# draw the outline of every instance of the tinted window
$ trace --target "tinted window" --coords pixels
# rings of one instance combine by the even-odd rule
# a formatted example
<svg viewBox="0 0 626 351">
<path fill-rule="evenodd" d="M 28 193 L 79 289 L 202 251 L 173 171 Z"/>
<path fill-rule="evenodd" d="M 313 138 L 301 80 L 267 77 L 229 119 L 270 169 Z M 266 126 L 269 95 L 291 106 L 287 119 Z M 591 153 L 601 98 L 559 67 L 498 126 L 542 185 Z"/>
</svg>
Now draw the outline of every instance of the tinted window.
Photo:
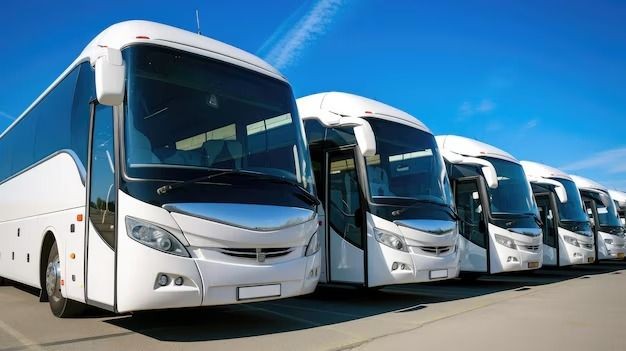
<svg viewBox="0 0 626 351">
<path fill-rule="evenodd" d="M 496 158 L 488 157 L 482 157 L 492 163 L 497 172 L 498 180 L 498 187 L 494 189 L 489 187 L 491 211 L 495 214 L 537 214 L 537 209 L 530 185 L 520 164 Z"/>
<path fill-rule="evenodd" d="M 329 196 L 328 213 L 330 226 L 342 237 L 347 241 L 359 248 L 363 247 L 362 236 L 361 210 L 360 191 L 356 169 L 353 150 L 350 150 L 329 155 Z"/>
<path fill-rule="evenodd" d="M 483 248 L 486 248 L 486 234 L 484 231 L 484 226 L 480 224 L 483 220 L 483 211 L 479 195 L 479 190 L 477 181 L 473 180 L 458 182 L 456 187 L 455 200 L 458 214 L 461 220 L 459 230 L 460 234 L 475 244 Z"/>
<path fill-rule="evenodd" d="M 546 196 L 539 196 L 536 198 L 538 207 L 540 218 L 543 223 L 543 243 L 551 247 L 555 248 L 557 244 L 557 236 L 555 224 L 555 218 L 552 209 L 551 205 L 550 198 Z"/>
<path fill-rule="evenodd" d="M 71 149 L 77 154 L 82 162 L 86 166 L 89 114 L 89 102 L 93 95 L 94 86 L 93 79 L 93 73 L 88 63 L 84 63 L 72 71 L 52 90 L 25 116 L 0 139 L 0 181 L 5 179 L 31 166 L 35 163 L 56 152 L 63 149 Z"/>
<path fill-rule="evenodd" d="M 93 135 L 93 148 L 91 158 L 91 173 L 90 206 L 89 217 L 99 235 L 113 248 L 115 248 L 115 201 L 116 197 L 115 184 L 114 161 L 114 149 L 113 116 L 112 108 L 107 106 L 98 105 L 96 111 Z"/>
</svg>

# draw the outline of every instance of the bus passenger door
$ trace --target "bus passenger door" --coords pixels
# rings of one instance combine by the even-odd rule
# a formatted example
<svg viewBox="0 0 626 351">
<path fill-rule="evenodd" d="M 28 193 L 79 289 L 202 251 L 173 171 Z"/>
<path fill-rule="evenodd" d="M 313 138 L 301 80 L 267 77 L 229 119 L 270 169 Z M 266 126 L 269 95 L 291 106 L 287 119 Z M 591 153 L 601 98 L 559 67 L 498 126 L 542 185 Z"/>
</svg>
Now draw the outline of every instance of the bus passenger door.
<svg viewBox="0 0 626 351">
<path fill-rule="evenodd" d="M 480 177 L 470 177 L 458 179 L 455 183 L 455 200 L 458 214 L 461 220 L 459 230 L 461 237 L 460 243 L 461 261 L 461 271 L 484 272 L 488 272 L 488 237 L 485 210 L 486 209 L 484 196 L 480 195 L 485 193 L 481 189 L 484 185 Z"/>
<path fill-rule="evenodd" d="M 344 150 L 331 151 L 326 154 L 326 217 L 326 228 L 328 248 L 329 268 L 328 281 L 346 283 L 365 284 L 365 272 L 366 244 L 364 222 L 364 213 L 361 201 L 361 193 L 355 157 L 355 148 Z"/>
<path fill-rule="evenodd" d="M 534 195 L 536 200 L 540 214 L 540 218 L 543 223 L 542 229 L 543 233 L 543 263 L 546 265 L 558 265 L 559 259 L 559 249 L 558 228 L 556 224 L 557 222 L 555 217 L 556 211 L 553 210 L 552 197 L 548 192 Z"/>
<path fill-rule="evenodd" d="M 87 248 L 86 295 L 87 303 L 109 310 L 114 310 L 115 266 L 116 231 L 115 225 L 116 195 L 114 119 L 112 106 L 95 105 L 95 115 L 92 111 L 92 127 L 89 157 L 87 219 Z"/>
<path fill-rule="evenodd" d="M 600 236 L 598 232 L 599 230 L 599 219 L 596 204 L 594 200 L 587 197 L 583 197 L 585 208 L 591 224 L 594 239 L 595 255 L 596 259 L 595 263 L 599 261 L 599 244 L 600 246 L 599 238 Z"/>
</svg>

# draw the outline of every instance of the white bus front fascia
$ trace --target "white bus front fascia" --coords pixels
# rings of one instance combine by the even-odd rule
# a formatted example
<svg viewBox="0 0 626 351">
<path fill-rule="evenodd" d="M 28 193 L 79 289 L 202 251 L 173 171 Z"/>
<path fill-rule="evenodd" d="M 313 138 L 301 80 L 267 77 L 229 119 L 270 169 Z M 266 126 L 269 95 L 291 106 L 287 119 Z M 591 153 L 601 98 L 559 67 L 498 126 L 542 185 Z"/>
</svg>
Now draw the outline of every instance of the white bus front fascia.
<svg viewBox="0 0 626 351">
<path fill-rule="evenodd" d="M 466 156 L 446 150 L 442 150 L 442 154 L 445 159 L 449 162 L 453 164 L 462 165 L 469 165 L 480 166 L 488 186 L 493 189 L 498 187 L 497 171 L 491 162 L 483 159 L 474 157 Z"/>
</svg>

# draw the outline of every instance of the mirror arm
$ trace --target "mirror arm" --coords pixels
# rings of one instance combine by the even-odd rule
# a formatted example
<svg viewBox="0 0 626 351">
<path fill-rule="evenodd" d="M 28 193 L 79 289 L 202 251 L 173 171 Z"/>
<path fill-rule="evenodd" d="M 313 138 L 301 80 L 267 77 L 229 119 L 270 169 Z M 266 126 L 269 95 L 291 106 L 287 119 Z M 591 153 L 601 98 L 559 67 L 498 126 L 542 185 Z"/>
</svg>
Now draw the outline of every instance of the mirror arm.
<svg viewBox="0 0 626 351">
<path fill-rule="evenodd" d="M 494 189 L 498 187 L 497 171 L 491 162 L 480 158 L 461 155 L 450 151 L 444 150 L 442 153 L 443 157 L 449 162 L 453 164 L 466 165 L 471 165 L 481 167 L 482 172 L 490 188 Z"/>
<path fill-rule="evenodd" d="M 550 185 L 555 187 L 555 192 L 561 203 L 566 203 L 568 200 L 567 193 L 564 186 L 559 182 L 555 180 L 551 179 L 542 178 L 536 177 L 527 177 L 530 183 L 542 185 Z"/>
</svg>

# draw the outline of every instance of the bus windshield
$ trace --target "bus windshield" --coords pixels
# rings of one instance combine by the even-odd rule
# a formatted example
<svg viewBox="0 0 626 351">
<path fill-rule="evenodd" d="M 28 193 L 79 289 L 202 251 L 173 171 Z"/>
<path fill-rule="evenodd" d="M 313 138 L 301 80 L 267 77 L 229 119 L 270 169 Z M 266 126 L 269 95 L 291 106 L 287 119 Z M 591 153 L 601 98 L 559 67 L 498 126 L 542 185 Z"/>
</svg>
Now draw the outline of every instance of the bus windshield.
<svg viewBox="0 0 626 351">
<path fill-rule="evenodd" d="M 418 201 L 428 202 L 453 207 L 453 200 L 447 172 L 433 135 L 424 131 L 398 123 L 376 118 L 367 118 L 374 132 L 376 139 L 377 151 L 376 155 L 366 157 L 367 175 L 371 200 L 375 203 L 400 205 L 405 199 L 411 202 Z"/>
<path fill-rule="evenodd" d="M 491 157 L 482 157 L 492 163 L 496 170 L 498 178 L 498 187 L 494 189 L 488 188 L 490 195 L 490 207 L 493 214 L 529 214 L 534 215 L 538 214 L 538 210 L 534 201 L 532 190 L 521 165 L 513 162 Z"/>
<path fill-rule="evenodd" d="M 580 193 L 574 182 L 572 180 L 559 178 L 552 179 L 560 182 L 565 188 L 568 200 L 564 203 L 557 201 L 558 205 L 559 215 L 561 221 L 588 222 L 588 218 L 583 207 Z"/>
<path fill-rule="evenodd" d="M 237 170 L 257 172 L 281 177 L 298 184 L 312 192 L 311 169 L 308 148 L 304 141 L 302 124 L 297 113 L 291 90 L 287 83 L 238 66 L 182 51 L 162 47 L 143 45 L 128 48 L 123 52 L 128 72 L 126 116 L 124 121 L 125 171 L 129 177 L 165 180 L 186 180 L 204 175 L 209 170 Z"/>
<path fill-rule="evenodd" d="M 622 227 L 622 225 L 614 202 L 609 195 L 603 192 L 598 193 L 600 201 L 596 200 L 596 204 L 599 221 L 600 226 L 607 227 Z"/>
</svg>

